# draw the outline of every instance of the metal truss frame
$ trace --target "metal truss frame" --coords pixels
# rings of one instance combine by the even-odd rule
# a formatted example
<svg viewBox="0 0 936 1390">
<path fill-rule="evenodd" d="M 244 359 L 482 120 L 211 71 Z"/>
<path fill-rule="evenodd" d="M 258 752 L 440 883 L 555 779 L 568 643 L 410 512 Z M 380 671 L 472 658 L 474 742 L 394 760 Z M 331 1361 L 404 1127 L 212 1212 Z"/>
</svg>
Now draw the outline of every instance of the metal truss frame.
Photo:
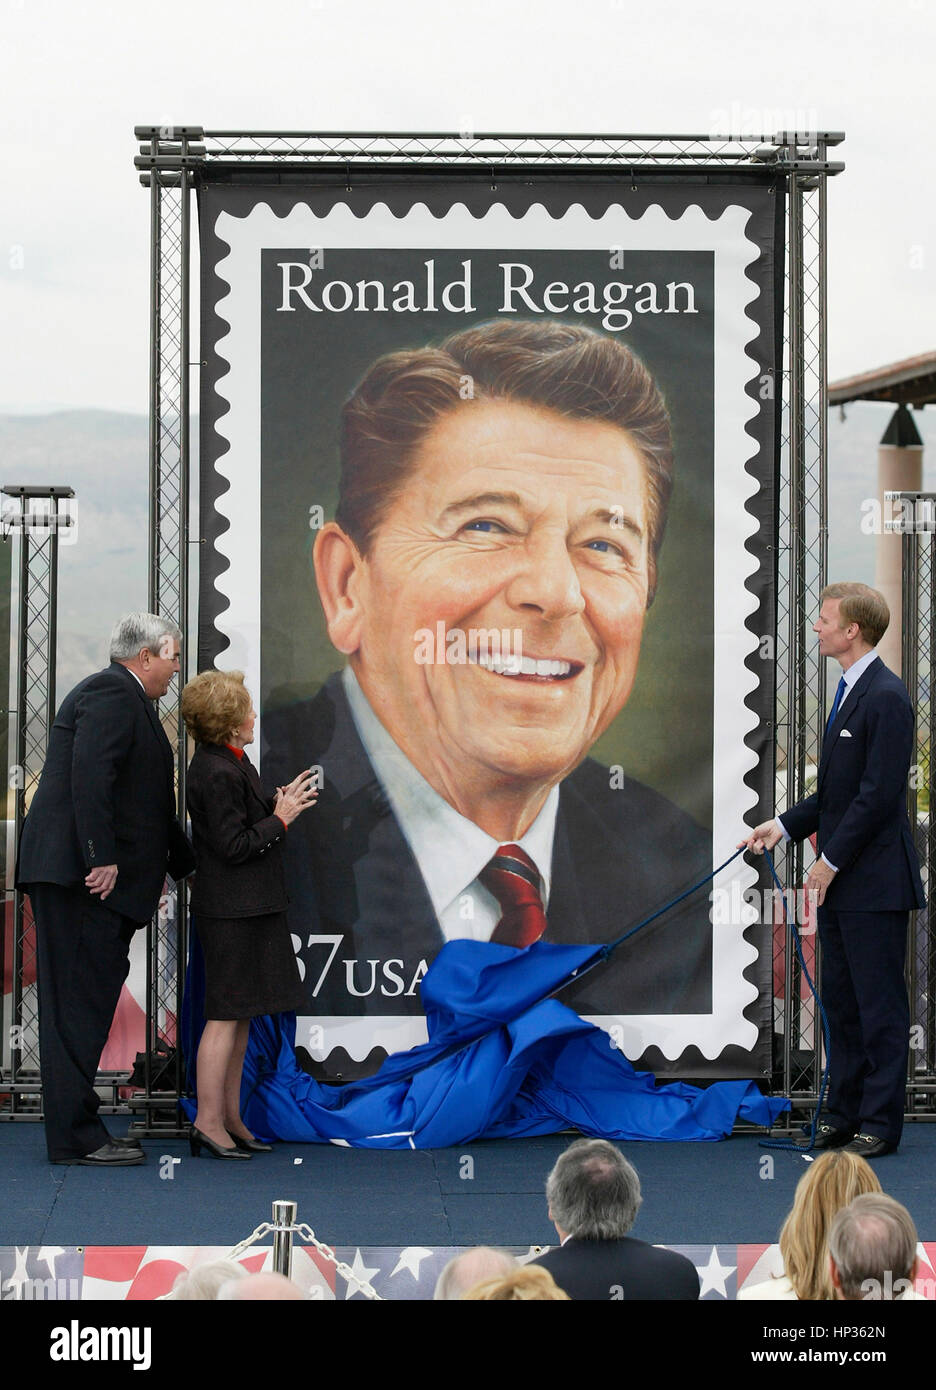
<svg viewBox="0 0 936 1390">
<path fill-rule="evenodd" d="M 781 465 L 777 575 L 776 667 L 777 685 L 776 744 L 777 748 L 776 807 L 792 806 L 813 790 L 826 711 L 825 672 L 809 630 L 819 606 L 819 595 L 827 580 L 828 528 L 826 309 L 826 177 L 794 172 L 788 186 L 783 343 L 784 386 L 781 410 Z M 793 1118 L 799 1107 L 812 1108 L 817 1101 L 822 1071 L 821 1018 L 796 954 L 790 927 L 781 921 L 774 926 L 774 979 L 784 982 L 774 993 L 775 1086 L 793 1102 Z M 801 844 L 777 849 L 778 873 L 796 903 L 795 889 L 805 880 L 805 847 Z M 804 939 L 804 955 L 816 986 L 820 988 L 814 922 L 798 924 L 813 929 Z M 787 159 L 794 158 L 795 144 L 786 145 Z"/>
<path fill-rule="evenodd" d="M 692 135 L 246 131 L 208 130 L 198 126 L 138 126 L 136 166 L 151 198 L 151 424 L 150 601 L 154 611 L 170 614 L 188 638 L 189 337 L 190 191 L 198 180 L 253 169 L 258 179 L 288 184 L 314 171 L 337 173 L 379 169 L 430 177 L 454 172 L 485 177 L 520 170 L 572 174 L 670 175 L 700 178 L 716 170 L 742 178 L 769 165 L 787 181 L 788 209 L 785 262 L 779 550 L 777 558 L 776 691 L 777 805 L 790 804 L 807 793 L 816 763 L 826 701 L 821 665 L 807 634 L 826 575 L 827 538 L 826 387 L 826 183 L 845 166 L 828 156 L 845 136 L 835 131 Z M 775 933 L 775 1057 L 771 1089 L 792 1096 L 796 1109 L 814 1104 L 821 1074 L 819 1021 L 789 942 L 789 933 Z M 149 1045 L 174 1039 L 186 942 L 185 902 L 181 894 L 172 920 L 150 927 L 147 1013 Z M 179 750 L 179 805 L 184 808 L 185 747 L 175 697 L 160 711 Z M 777 855 L 780 874 L 789 886 L 802 882 L 803 850 Z M 154 1094 L 148 1084 L 142 1103 L 151 1108 L 174 1104 L 175 1094 Z"/>
<path fill-rule="evenodd" d="M 174 174 L 157 167 L 142 180 L 149 187 L 151 236 L 148 610 L 173 620 L 183 634 L 181 679 L 157 705 L 160 720 L 176 752 L 177 808 L 185 823 L 185 776 L 188 761 L 186 735 L 178 704 L 190 667 L 189 635 L 190 369 L 190 256 L 192 172 L 187 166 Z M 182 1049 L 177 1045 L 187 952 L 187 890 L 184 882 L 169 887 L 146 930 L 146 1017 L 142 1091 L 133 1097 L 132 1108 L 144 1112 L 130 1127 L 134 1136 L 171 1137 L 179 1134 L 178 1100 L 185 1088 Z M 148 146 L 151 153 L 158 151 L 161 137 L 157 134 Z M 179 148 L 187 157 L 190 143 L 183 137 Z"/>
<path fill-rule="evenodd" d="M 69 487 L 7 484 L 2 490 L 4 497 L 14 499 L 9 509 L 5 503 L 2 524 L 3 539 L 18 537 L 18 601 L 15 616 L 16 659 L 14 708 L 9 711 L 12 734 L 8 746 L 15 751 L 9 779 L 14 793 L 13 842 L 14 854 L 30 797 L 42 771 L 55 709 L 58 553 L 60 532 L 74 523 L 71 504 L 75 492 Z M 4 997 L 0 991 L 0 1034 L 9 1065 L 0 1066 L 0 1089 L 10 1097 L 0 1116 L 4 1120 L 34 1120 L 41 1117 L 35 930 L 28 896 L 15 888 L 13 898 L 10 1018 L 4 1017 Z M 0 976 L 5 975 L 5 929 L 0 935 Z"/>
<path fill-rule="evenodd" d="M 908 1117 L 936 1119 L 936 934 L 931 914 L 936 898 L 936 771 L 933 764 L 932 738 L 936 729 L 936 707 L 933 702 L 933 682 L 936 671 L 936 493 L 905 491 L 885 494 L 888 501 L 898 504 L 898 516 L 885 527 L 901 535 L 903 624 L 902 643 L 902 677 L 916 709 L 915 754 L 908 793 L 908 814 L 920 860 L 928 907 L 910 914 L 907 949 L 907 975 L 911 1012 L 911 1042 L 908 1069 Z"/>
</svg>

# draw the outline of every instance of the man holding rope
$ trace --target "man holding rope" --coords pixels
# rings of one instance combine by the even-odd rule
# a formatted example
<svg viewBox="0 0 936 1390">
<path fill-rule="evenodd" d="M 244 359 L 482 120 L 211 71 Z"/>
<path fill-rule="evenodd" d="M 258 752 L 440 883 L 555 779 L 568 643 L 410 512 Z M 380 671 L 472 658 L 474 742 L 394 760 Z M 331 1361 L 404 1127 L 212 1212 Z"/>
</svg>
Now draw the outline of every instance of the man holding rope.
<svg viewBox="0 0 936 1390">
<path fill-rule="evenodd" d="M 815 792 L 777 818 L 759 825 L 744 842 L 755 854 L 772 849 L 782 839 L 798 841 L 815 834 L 816 858 L 804 886 L 815 894 L 822 959 L 822 994 L 830 1029 L 828 1110 L 816 1131 L 815 1148 L 842 1147 L 871 1159 L 896 1150 L 902 1131 L 910 1023 L 904 968 L 909 910 L 925 906 L 918 860 L 906 811 L 906 786 L 914 745 L 914 713 L 906 687 L 884 664 L 875 650 L 890 621 L 884 596 L 861 583 L 837 583 L 823 589 L 819 616 L 814 625 L 821 655 L 836 658 L 843 670 L 824 733 Z"/>
</svg>

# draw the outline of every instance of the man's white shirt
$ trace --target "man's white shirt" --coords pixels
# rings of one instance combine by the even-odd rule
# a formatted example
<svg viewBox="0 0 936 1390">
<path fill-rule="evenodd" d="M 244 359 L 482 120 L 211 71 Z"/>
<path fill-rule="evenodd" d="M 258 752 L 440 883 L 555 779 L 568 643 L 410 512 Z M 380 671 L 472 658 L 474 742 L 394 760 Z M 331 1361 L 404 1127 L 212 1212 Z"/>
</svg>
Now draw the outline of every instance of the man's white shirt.
<svg viewBox="0 0 936 1390">
<path fill-rule="evenodd" d="M 501 844 L 457 811 L 432 788 L 402 752 L 374 712 L 349 666 L 342 678 L 355 727 L 402 832 L 416 860 L 445 939 L 489 940 L 502 914 L 498 903 L 477 878 Z M 548 902 L 554 836 L 559 800 L 558 785 L 549 791 L 545 804 L 524 836 L 515 842 L 530 856 L 540 875 L 540 888 L 544 909 Z"/>
<path fill-rule="evenodd" d="M 477 879 L 501 844 L 455 810 L 420 776 L 378 719 L 350 668 L 345 669 L 342 679 L 356 731 L 420 870 L 444 939 L 489 940 L 501 914 L 497 901 Z M 317 1061 L 326 1058 L 334 1046 L 342 1046 L 359 1062 L 377 1045 L 392 1053 L 426 1042 L 426 1021 L 424 1015 L 370 1015 L 316 1016 L 307 1049 Z M 526 834 L 516 842 L 537 866 L 544 908 L 548 901 L 552 853 L 559 798 L 558 786 L 550 791 L 544 806 Z"/>
<path fill-rule="evenodd" d="M 848 670 L 842 673 L 845 681 L 845 686 L 839 706 L 839 712 L 844 705 L 852 689 L 868 667 L 879 658 L 876 649 L 872 649 L 851 665 Z"/>
</svg>

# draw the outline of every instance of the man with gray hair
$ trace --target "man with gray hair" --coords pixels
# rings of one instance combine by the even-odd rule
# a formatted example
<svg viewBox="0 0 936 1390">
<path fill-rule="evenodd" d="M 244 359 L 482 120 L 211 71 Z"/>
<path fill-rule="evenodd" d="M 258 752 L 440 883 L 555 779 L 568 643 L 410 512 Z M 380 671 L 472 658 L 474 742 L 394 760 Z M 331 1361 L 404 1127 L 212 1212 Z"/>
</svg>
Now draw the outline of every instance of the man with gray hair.
<svg viewBox="0 0 936 1390">
<path fill-rule="evenodd" d="M 913 1288 L 918 1265 L 916 1227 L 907 1209 L 894 1199 L 882 1193 L 867 1193 L 858 1197 L 837 1213 L 830 1227 L 828 1242 L 831 1280 L 838 1299 L 846 1301 L 873 1300 L 916 1300 L 922 1297 Z"/>
<path fill-rule="evenodd" d="M 480 1245 L 467 1250 L 448 1261 L 438 1278 L 433 1295 L 435 1301 L 459 1301 L 475 1286 L 488 1280 L 502 1278 L 515 1272 L 518 1266 L 516 1259 L 508 1252 Z"/>
<path fill-rule="evenodd" d="M 572 1144 L 558 1159 L 546 1182 L 548 1213 L 562 1242 L 534 1261 L 549 1270 L 558 1286 L 574 1300 L 605 1301 L 657 1300 L 698 1300 L 700 1284 L 696 1268 L 684 1255 L 648 1244 L 628 1236 L 642 1201 L 638 1174 L 615 1145 L 603 1139 L 582 1139 Z"/>
<path fill-rule="evenodd" d="M 30 896 L 36 929 L 40 1062 L 47 1149 L 50 1162 L 102 1167 L 138 1165 L 146 1157 L 136 1141 L 114 1140 L 99 1118 L 94 1081 L 129 965 L 129 945 L 135 930 L 153 916 L 168 872 L 175 880 L 193 872 L 194 854 L 175 813 L 174 755 L 154 707 L 179 669 L 180 629 L 157 614 L 133 613 L 116 624 L 111 637 L 110 666 L 80 682 L 61 703 L 50 733 L 45 764 L 22 830 L 15 884 Z"/>
</svg>

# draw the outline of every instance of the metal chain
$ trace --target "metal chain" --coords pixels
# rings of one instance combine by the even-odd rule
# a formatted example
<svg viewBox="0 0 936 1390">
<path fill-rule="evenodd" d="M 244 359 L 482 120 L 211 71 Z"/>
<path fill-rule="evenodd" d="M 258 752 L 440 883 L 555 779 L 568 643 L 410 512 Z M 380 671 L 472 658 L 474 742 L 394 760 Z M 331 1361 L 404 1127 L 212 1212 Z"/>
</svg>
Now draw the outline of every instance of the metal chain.
<svg viewBox="0 0 936 1390">
<path fill-rule="evenodd" d="M 261 1236 L 270 1233 L 275 1229 L 272 1223 L 266 1222 L 258 1226 L 251 1234 L 232 1249 L 223 1257 L 227 1260 L 234 1260 L 257 1241 Z"/>
<path fill-rule="evenodd" d="M 354 1285 L 367 1297 L 373 1300 L 384 1301 L 369 1282 L 362 1280 L 345 1264 L 337 1259 L 332 1249 L 319 1241 L 311 1227 L 304 1223 L 299 1223 L 284 1227 L 265 1222 L 260 1225 L 246 1238 L 231 1250 L 224 1258 L 233 1261 L 263 1236 L 276 1230 L 281 1233 L 286 1230 L 297 1233 L 335 1266 L 336 1270 L 348 1282 Z"/>
<path fill-rule="evenodd" d="M 302 1222 L 291 1228 L 297 1231 L 322 1254 L 335 1265 L 336 1270 L 349 1282 L 355 1284 L 360 1291 L 367 1297 L 378 1301 L 384 1301 L 368 1281 L 361 1280 L 347 1265 L 337 1259 L 332 1249 L 322 1244 L 316 1237 L 312 1228 Z"/>
</svg>

